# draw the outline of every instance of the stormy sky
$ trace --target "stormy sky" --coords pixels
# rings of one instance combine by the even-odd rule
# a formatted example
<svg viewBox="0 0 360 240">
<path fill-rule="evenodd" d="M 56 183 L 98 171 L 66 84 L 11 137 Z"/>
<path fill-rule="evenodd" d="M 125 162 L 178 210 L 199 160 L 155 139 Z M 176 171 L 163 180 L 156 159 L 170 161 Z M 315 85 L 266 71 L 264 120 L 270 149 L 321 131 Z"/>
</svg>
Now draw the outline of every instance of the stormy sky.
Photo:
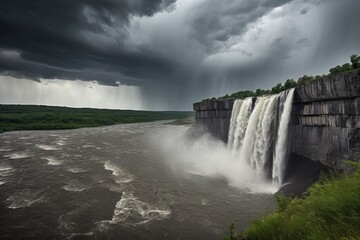
<svg viewBox="0 0 360 240">
<path fill-rule="evenodd" d="M 268 88 L 289 78 L 297 78 L 305 74 L 318 74 L 327 73 L 329 68 L 349 61 L 350 54 L 360 54 L 360 1 L 355 0 L 133 0 L 0 0 L 0 103 L 28 103 L 73 106 L 159 110 L 191 110 L 193 102 L 206 98 L 247 89 Z"/>
</svg>

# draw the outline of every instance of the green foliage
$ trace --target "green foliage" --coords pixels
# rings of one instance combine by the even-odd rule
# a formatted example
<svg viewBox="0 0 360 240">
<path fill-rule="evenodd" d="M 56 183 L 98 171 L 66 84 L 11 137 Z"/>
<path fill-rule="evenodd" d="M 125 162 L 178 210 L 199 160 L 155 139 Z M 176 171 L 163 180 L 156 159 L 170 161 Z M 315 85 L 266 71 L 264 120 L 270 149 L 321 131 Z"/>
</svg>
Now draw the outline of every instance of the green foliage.
<svg viewBox="0 0 360 240">
<path fill-rule="evenodd" d="M 238 99 L 244 99 L 248 97 L 254 97 L 266 95 L 271 94 L 277 94 L 283 91 L 293 88 L 305 85 L 315 80 L 319 80 L 328 76 L 326 75 L 322 75 L 312 76 L 304 75 L 296 81 L 293 79 L 287 79 L 284 84 L 280 83 L 271 88 L 271 90 L 260 89 L 256 89 L 256 92 L 249 90 L 241 91 L 234 93 L 230 95 L 227 94 L 224 96 L 217 98 L 214 97 L 210 99 L 204 99 L 201 101 L 212 101 L 229 99 L 233 98 Z M 350 63 L 346 63 L 340 66 L 339 65 L 329 70 L 330 74 L 337 74 L 356 69 L 360 68 L 360 56 L 354 54 L 350 56 L 350 60 L 351 64 Z"/>
<path fill-rule="evenodd" d="M 284 85 L 285 89 L 289 89 L 294 88 L 298 86 L 298 83 L 293 79 L 287 79 Z"/>
<path fill-rule="evenodd" d="M 109 110 L 101 109 L 79 108 L 54 107 L 46 106 L 20 105 L 0 105 L 0 132 L 19 130 L 36 130 L 69 129 L 88 127 L 93 127 L 105 125 L 109 125 L 127 123 L 132 123 L 152 121 L 172 119 L 179 119 L 188 117 L 193 115 L 193 112 L 177 112 L 173 111 L 163 112 L 138 111 L 128 110 Z"/>
<path fill-rule="evenodd" d="M 314 80 L 317 80 L 315 81 L 323 79 L 327 77 L 328 76 L 324 74 L 322 75 L 316 75 Z"/>
<path fill-rule="evenodd" d="M 283 212 L 284 212 L 287 207 L 291 201 L 292 200 L 288 197 L 284 195 L 275 195 L 276 200 L 278 205 L 278 211 Z"/>
<path fill-rule="evenodd" d="M 352 65 L 349 64 L 351 63 L 346 63 L 341 66 L 339 65 L 335 67 L 330 69 L 329 71 L 331 74 L 335 74 L 345 72 L 353 69 Z"/>
<path fill-rule="evenodd" d="M 360 164 L 351 163 L 356 170 L 351 174 L 342 176 L 337 176 L 331 175 L 314 184 L 308 191 L 308 195 L 304 198 L 297 198 L 289 199 L 283 196 L 276 196 L 280 208 L 274 213 L 267 215 L 260 219 L 253 221 L 251 225 L 242 234 L 243 239 L 284 239 L 282 240 L 291 239 L 327 240 L 348 239 L 360 239 Z"/>
<path fill-rule="evenodd" d="M 231 223 L 229 227 L 229 236 L 224 238 L 224 240 L 240 240 L 242 239 L 241 235 L 235 232 L 235 224 L 233 223 Z"/>
<path fill-rule="evenodd" d="M 297 84 L 300 86 L 305 85 L 314 80 L 315 78 L 313 76 L 309 76 L 305 75 L 301 77 L 297 80 Z"/>
<path fill-rule="evenodd" d="M 354 54 L 350 56 L 350 59 L 351 65 L 353 69 L 357 69 L 360 68 L 360 56 Z"/>
<path fill-rule="evenodd" d="M 350 56 L 350 63 L 346 63 L 340 66 L 341 65 L 339 65 L 335 67 L 330 69 L 329 72 L 332 74 L 337 74 L 341 73 L 355 69 L 356 69 L 360 68 L 360 56 L 354 54 Z"/>
<path fill-rule="evenodd" d="M 274 86 L 271 90 L 272 95 L 273 94 L 277 94 L 281 92 L 283 88 L 282 89 L 282 85 L 283 84 L 279 83 L 278 84 Z"/>
</svg>

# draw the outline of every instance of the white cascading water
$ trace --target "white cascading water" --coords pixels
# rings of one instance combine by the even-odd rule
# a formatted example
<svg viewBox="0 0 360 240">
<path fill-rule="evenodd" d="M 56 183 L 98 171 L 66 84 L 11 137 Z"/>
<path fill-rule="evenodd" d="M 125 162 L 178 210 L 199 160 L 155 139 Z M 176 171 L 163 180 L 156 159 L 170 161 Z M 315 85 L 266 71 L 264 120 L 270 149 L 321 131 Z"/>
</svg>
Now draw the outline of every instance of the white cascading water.
<svg viewBox="0 0 360 240">
<path fill-rule="evenodd" d="M 258 175 L 265 177 L 267 172 L 266 166 L 268 165 L 271 169 L 271 163 L 273 164 L 271 174 L 275 186 L 280 186 L 284 178 L 284 173 L 286 165 L 287 149 L 288 129 L 291 113 L 294 89 L 275 95 L 258 97 L 253 108 L 253 98 L 248 98 L 244 100 L 235 100 L 230 123 L 228 144 L 228 148 L 241 159 L 246 162 L 255 170 Z M 286 99 L 282 97 L 286 94 Z M 278 117 L 279 110 L 280 122 Z M 283 104 L 283 107 L 278 106 Z"/>
<path fill-rule="evenodd" d="M 274 120 L 276 118 L 277 108 L 277 101 L 278 97 L 276 96 L 270 96 L 266 98 L 266 103 L 262 109 L 260 115 L 255 134 L 255 140 L 254 147 L 252 155 L 251 164 L 259 173 L 264 173 L 264 168 L 267 162 L 269 154 L 271 150 L 273 140 L 273 136 Z"/>
<path fill-rule="evenodd" d="M 238 111 L 237 109 L 238 114 L 234 119 L 235 123 L 232 123 L 236 126 L 233 129 L 233 133 L 230 133 L 234 136 L 231 142 L 227 142 L 229 147 L 233 152 L 233 153 L 238 154 L 241 150 L 241 149 L 245 135 L 246 128 L 248 124 L 249 118 L 251 114 L 253 101 L 253 98 L 246 98 L 246 99 L 242 101 L 242 103 L 237 105 Z"/>
<path fill-rule="evenodd" d="M 288 144 L 288 139 L 289 125 L 291 116 L 292 106 L 293 101 L 294 89 L 290 89 L 288 93 L 284 104 L 283 111 L 281 115 L 279 126 L 277 138 L 273 160 L 273 169 L 272 173 L 273 183 L 279 186 L 283 183 L 287 162 Z"/>
<path fill-rule="evenodd" d="M 253 155 L 254 150 L 257 151 L 254 147 L 256 139 L 257 131 L 259 128 L 258 124 L 264 113 L 264 108 L 265 110 L 268 102 L 268 100 L 267 102 L 268 97 L 261 97 L 257 98 L 253 112 L 251 114 L 246 130 L 243 145 L 242 150 L 240 154 L 241 159 L 245 159 L 249 165 L 250 164 L 255 170 L 257 166 L 254 166 Z"/>
<path fill-rule="evenodd" d="M 237 124 L 237 122 L 236 120 L 240 110 L 240 108 L 242 104 L 243 100 L 238 99 L 234 101 L 233 107 L 230 122 L 229 132 L 228 137 L 228 143 L 232 143 L 227 145 L 229 146 L 227 147 L 231 148 L 234 141 L 234 135 Z"/>
</svg>

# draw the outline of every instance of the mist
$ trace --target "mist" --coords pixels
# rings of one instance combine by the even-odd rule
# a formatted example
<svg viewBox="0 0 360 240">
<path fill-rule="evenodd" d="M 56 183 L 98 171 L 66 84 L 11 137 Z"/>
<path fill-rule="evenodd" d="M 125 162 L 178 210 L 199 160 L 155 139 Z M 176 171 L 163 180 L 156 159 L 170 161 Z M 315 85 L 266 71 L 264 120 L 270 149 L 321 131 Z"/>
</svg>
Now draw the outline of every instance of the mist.
<svg viewBox="0 0 360 240">
<path fill-rule="evenodd" d="M 222 179 L 228 182 L 232 186 L 244 191 L 251 193 L 275 193 L 279 188 L 272 184 L 271 180 L 267 180 L 260 174 L 254 170 L 244 161 L 243 161 L 227 147 L 225 143 L 213 137 L 206 133 L 198 137 L 193 138 L 188 127 L 177 127 L 175 128 L 169 128 L 158 134 L 155 139 L 162 139 L 156 142 L 152 141 L 161 152 L 165 162 L 171 168 L 174 173 L 179 175 L 190 174 L 205 177 Z"/>
</svg>

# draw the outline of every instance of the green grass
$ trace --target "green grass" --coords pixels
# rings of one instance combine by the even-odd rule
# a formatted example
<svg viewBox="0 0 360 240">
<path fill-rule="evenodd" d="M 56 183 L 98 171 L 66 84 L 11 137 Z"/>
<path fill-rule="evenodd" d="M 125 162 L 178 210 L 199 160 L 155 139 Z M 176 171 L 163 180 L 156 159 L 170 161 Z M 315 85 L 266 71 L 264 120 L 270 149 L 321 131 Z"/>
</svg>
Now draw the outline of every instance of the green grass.
<svg viewBox="0 0 360 240">
<path fill-rule="evenodd" d="M 353 164 L 357 170 L 351 174 L 338 177 L 331 177 L 316 183 L 309 189 L 306 197 L 289 199 L 283 196 L 277 196 L 279 207 L 275 213 L 267 215 L 260 219 L 253 221 L 251 225 L 243 232 L 235 237 L 230 227 L 230 239 L 270 239 L 285 240 L 289 239 L 314 240 L 351 240 L 360 239 L 360 164 Z"/>
<path fill-rule="evenodd" d="M 131 123 L 147 122 L 161 120 L 176 119 L 180 119 L 193 116 L 193 112 L 186 112 L 166 111 L 162 112 L 154 111 L 115 110 L 96 109 L 86 108 L 78 108 L 56 107 L 46 106 L 24 105 L 0 105 L 0 133 L 2 132 L 18 130 L 46 130 L 67 129 L 71 129 L 87 127 L 94 127 L 107 125 Z"/>
</svg>

